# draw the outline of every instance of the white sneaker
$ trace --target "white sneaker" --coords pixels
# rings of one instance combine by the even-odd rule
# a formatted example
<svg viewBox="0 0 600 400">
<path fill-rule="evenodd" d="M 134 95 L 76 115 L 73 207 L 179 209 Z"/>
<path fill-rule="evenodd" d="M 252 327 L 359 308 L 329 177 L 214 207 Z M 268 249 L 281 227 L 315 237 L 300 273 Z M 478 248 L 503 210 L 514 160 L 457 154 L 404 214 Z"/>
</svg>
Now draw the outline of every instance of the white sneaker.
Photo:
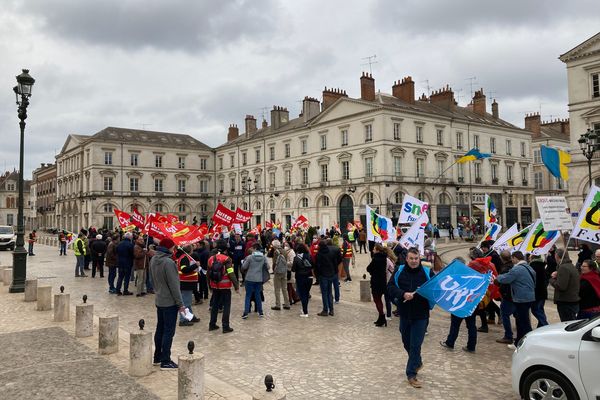
<svg viewBox="0 0 600 400">
<path fill-rule="evenodd" d="M 512 350 L 515 350 L 516 348 L 517 347 L 513 344 L 508 344 L 507 347 Z"/>
<path fill-rule="evenodd" d="M 387 322 L 388 321 L 391 321 L 392 319 L 392 317 L 386 317 Z"/>
<path fill-rule="evenodd" d="M 300 316 L 301 317 L 308 318 L 308 314 L 301 313 Z"/>
</svg>

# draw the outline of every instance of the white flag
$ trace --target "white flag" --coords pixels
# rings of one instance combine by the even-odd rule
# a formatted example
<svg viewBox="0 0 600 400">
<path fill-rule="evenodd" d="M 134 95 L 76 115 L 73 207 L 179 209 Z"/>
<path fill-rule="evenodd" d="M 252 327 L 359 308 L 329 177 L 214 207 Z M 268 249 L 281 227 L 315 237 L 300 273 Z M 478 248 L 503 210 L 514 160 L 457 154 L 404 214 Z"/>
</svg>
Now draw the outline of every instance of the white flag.
<svg viewBox="0 0 600 400">
<path fill-rule="evenodd" d="M 548 253 L 560 236 L 560 232 L 558 230 L 544 231 L 543 226 L 542 219 L 538 219 L 531 228 L 527 236 L 522 244 L 518 249 L 524 253 L 528 253 L 532 255 L 543 255 Z"/>
<path fill-rule="evenodd" d="M 374 241 L 380 243 L 391 241 L 394 241 L 396 237 L 396 231 L 391 219 L 377 213 L 366 204 L 366 221 L 367 225 L 366 229 L 367 233 L 367 239 L 370 241 Z"/>
<path fill-rule="evenodd" d="M 404 195 L 401 213 L 399 218 L 398 223 L 413 223 L 420 217 L 422 213 L 426 213 L 429 207 L 429 204 L 409 195 Z"/>
<path fill-rule="evenodd" d="M 590 191 L 579 214 L 579 217 L 575 226 L 572 232 L 571 238 L 582 240 L 597 244 L 600 244 L 600 188 L 593 185 Z"/>
<path fill-rule="evenodd" d="M 517 225 L 517 223 L 514 223 L 494 244 L 491 248 L 499 253 L 502 251 L 510 249 L 512 247 L 508 243 L 509 240 L 519 232 Z"/>
<path fill-rule="evenodd" d="M 425 228 L 429 222 L 429 218 L 427 213 L 422 213 L 418 220 L 414 222 L 406 233 L 399 239 L 399 244 L 405 248 L 416 247 L 420 249 L 421 255 L 424 255 L 424 244 Z"/>
</svg>

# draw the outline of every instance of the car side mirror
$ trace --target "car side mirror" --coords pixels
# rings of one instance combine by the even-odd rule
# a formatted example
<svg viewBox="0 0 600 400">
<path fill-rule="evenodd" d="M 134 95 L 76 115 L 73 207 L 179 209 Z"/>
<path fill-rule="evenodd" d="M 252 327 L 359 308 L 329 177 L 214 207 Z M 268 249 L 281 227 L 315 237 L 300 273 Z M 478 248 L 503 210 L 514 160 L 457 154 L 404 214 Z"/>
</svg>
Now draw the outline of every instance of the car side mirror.
<svg viewBox="0 0 600 400">
<path fill-rule="evenodd" d="M 591 335 L 594 339 L 599 340 L 600 340 L 600 326 L 596 326 L 598 327 L 593 328 L 591 332 Z"/>
</svg>

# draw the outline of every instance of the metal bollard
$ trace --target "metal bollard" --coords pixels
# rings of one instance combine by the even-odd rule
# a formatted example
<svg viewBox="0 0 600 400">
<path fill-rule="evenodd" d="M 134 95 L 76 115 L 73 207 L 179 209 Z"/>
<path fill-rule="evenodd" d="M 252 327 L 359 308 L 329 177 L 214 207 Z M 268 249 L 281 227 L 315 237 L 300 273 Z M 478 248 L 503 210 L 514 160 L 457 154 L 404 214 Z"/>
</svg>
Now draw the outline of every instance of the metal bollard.
<svg viewBox="0 0 600 400">
<path fill-rule="evenodd" d="M 272 375 L 266 375 L 264 383 L 265 381 L 266 391 L 262 390 L 256 391 L 253 395 L 253 400 L 286 400 L 287 393 L 284 389 L 280 388 L 276 388 Z"/>
<path fill-rule="evenodd" d="M 99 342 L 98 350 L 99 354 L 105 355 L 112 354 L 118 352 L 118 346 L 119 316 L 108 316 L 104 317 L 99 317 Z"/>
</svg>

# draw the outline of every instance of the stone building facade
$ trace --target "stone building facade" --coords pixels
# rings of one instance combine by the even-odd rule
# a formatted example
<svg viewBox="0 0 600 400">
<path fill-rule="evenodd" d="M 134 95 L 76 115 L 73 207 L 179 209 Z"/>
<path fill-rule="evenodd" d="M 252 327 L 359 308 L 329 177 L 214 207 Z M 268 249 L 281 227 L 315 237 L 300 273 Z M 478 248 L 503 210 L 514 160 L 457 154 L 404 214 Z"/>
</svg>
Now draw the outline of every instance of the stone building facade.
<svg viewBox="0 0 600 400">
<path fill-rule="evenodd" d="M 19 191 L 18 189 L 19 175 L 18 171 L 5 171 L 0 177 L 0 225 L 4 225 L 17 226 L 18 210 L 18 199 Z M 30 191 L 31 181 L 25 179 L 23 188 L 24 194 L 24 225 L 26 230 L 31 229 L 32 223 L 32 218 L 33 206 L 30 197 Z"/>
<path fill-rule="evenodd" d="M 42 163 L 40 167 L 34 170 L 32 174 L 31 194 L 30 194 L 34 212 L 33 219 L 34 228 L 43 230 L 53 228 L 57 228 L 55 208 L 56 206 L 56 199 L 57 171 L 56 164 L 46 164 Z"/>
<path fill-rule="evenodd" d="M 57 176 L 57 192 L 56 219 L 58 227 L 76 231 L 83 227 L 92 226 L 111 229 L 117 224 L 113 209 L 117 208 L 128 212 L 136 207 L 141 213 L 154 212 L 175 214 L 182 220 L 192 221 L 194 216 L 203 221 L 210 217 L 214 208 L 214 163 L 213 150 L 189 135 L 109 127 L 93 135 L 69 135 L 60 153 L 56 156 Z"/>
<path fill-rule="evenodd" d="M 330 226 L 335 223 L 345 226 L 346 221 L 364 217 L 366 204 L 393 218 L 399 217 L 403 194 L 407 193 L 431 203 L 430 220 L 441 225 L 457 222 L 470 215 L 475 218 L 481 217 L 485 193 L 491 194 L 500 212 L 501 222 L 506 226 L 516 222 L 528 223 L 533 217 L 532 147 L 531 133 L 500 119 L 498 104 L 494 100 L 489 114 L 483 90 L 477 91 L 468 107 L 458 107 L 451 88 L 446 87 L 427 96 L 415 98 L 414 83 L 411 76 L 395 82 L 389 94 L 376 89 L 374 77 L 365 73 L 360 79 L 361 98 L 351 98 L 341 89 L 324 89 L 321 104 L 315 98 L 305 97 L 301 115 L 292 119 L 285 107 L 273 106 L 270 124 L 263 120 L 260 128 L 252 115 L 246 115 L 243 132 L 234 124 L 230 126 L 226 143 L 215 150 L 216 198 L 228 206 L 249 209 L 255 214 L 253 224 L 279 219 L 287 227 L 296 216 L 305 215 L 313 225 Z M 473 146 L 492 154 L 491 158 L 465 164 L 453 164 Z"/>
<path fill-rule="evenodd" d="M 589 177 L 587 160 L 582 154 L 578 141 L 582 135 L 589 129 L 594 129 L 600 134 L 600 32 L 558 57 L 566 64 L 567 71 L 568 87 L 569 115 L 571 136 L 572 161 L 569 167 L 570 180 L 568 201 L 572 211 L 580 210 L 587 194 L 590 181 Z M 592 159 L 591 179 L 596 185 L 600 185 L 600 146 Z"/>
</svg>

